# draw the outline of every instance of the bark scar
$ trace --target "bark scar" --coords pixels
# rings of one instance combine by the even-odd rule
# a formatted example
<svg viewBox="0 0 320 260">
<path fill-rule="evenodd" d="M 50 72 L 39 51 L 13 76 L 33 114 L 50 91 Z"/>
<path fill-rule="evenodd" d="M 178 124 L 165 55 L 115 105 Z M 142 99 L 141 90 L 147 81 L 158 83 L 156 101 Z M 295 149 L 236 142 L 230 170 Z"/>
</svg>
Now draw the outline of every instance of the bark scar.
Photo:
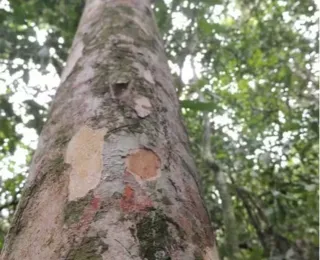
<svg viewBox="0 0 320 260">
<path fill-rule="evenodd" d="M 157 179 L 160 175 L 160 171 L 161 161 L 159 157 L 156 153 L 149 149 L 144 148 L 142 149 L 138 149 L 134 151 L 128 156 L 127 155 L 126 163 L 127 171 L 129 172 L 139 179 L 144 181 L 145 180 L 152 180 Z"/>
</svg>

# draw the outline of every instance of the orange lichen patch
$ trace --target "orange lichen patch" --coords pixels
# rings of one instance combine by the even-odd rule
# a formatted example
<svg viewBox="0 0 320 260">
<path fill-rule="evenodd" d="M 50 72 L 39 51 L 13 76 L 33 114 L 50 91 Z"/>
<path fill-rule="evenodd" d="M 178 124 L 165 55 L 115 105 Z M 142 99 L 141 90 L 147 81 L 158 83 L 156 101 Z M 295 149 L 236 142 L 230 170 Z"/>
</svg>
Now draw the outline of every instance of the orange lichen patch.
<svg viewBox="0 0 320 260">
<path fill-rule="evenodd" d="M 126 165 L 127 169 L 126 170 L 132 174 L 139 177 L 142 180 L 148 180 L 157 178 L 159 175 L 159 169 L 161 164 L 160 159 L 154 152 L 148 149 L 139 149 L 127 156 Z"/>
<path fill-rule="evenodd" d="M 103 167 L 102 162 L 102 155 L 103 145 L 104 141 L 105 129 L 101 129 L 95 130 L 90 128 L 84 125 L 73 137 L 69 143 L 66 152 L 65 161 L 71 165 L 71 171 L 69 177 L 69 200 L 73 200 L 80 198 L 84 196 L 100 182 L 101 172 Z"/>
<path fill-rule="evenodd" d="M 123 195 L 123 197 L 127 200 L 131 201 L 133 199 L 134 195 L 134 190 L 128 185 L 127 185 L 124 190 Z"/>
<path fill-rule="evenodd" d="M 149 198 L 149 197 L 145 195 L 140 192 L 135 192 L 131 186 L 130 185 L 126 185 L 123 192 L 121 202 L 120 200 L 120 205 L 121 209 L 125 212 L 131 212 L 135 211 L 137 212 L 146 210 L 148 208 L 152 207 L 152 202 Z"/>
<path fill-rule="evenodd" d="M 134 190 L 128 185 L 127 185 L 124 190 L 123 193 L 122 198 L 120 202 L 120 207 L 124 210 L 130 210 L 134 205 Z"/>
</svg>

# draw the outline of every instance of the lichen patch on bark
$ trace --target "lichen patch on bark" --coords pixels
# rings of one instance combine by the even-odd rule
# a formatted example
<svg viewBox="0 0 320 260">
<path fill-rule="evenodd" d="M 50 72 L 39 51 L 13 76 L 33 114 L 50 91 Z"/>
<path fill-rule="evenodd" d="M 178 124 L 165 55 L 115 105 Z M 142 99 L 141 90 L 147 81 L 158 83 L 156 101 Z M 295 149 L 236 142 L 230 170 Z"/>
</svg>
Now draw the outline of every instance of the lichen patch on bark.
<svg viewBox="0 0 320 260">
<path fill-rule="evenodd" d="M 158 210 L 151 213 L 140 220 L 137 224 L 137 237 L 139 241 L 140 247 L 140 255 L 142 258 L 147 260 L 160 259 L 160 260 L 171 259 L 170 255 L 171 253 L 169 248 L 173 246 L 173 232 L 170 230 L 167 216 Z"/>
<path fill-rule="evenodd" d="M 153 180 L 159 177 L 160 175 L 160 167 L 161 163 L 160 159 L 157 154 L 152 151 L 153 150 L 145 149 L 138 149 L 133 152 L 127 157 L 126 162 L 127 171 L 134 175 L 134 176 L 140 180 Z"/>
<path fill-rule="evenodd" d="M 147 116 L 151 113 L 151 109 L 152 107 L 150 102 L 149 99 L 143 96 L 139 96 L 134 99 L 135 104 L 134 108 L 136 112 L 139 117 L 143 118 Z"/>
<path fill-rule="evenodd" d="M 83 126 L 73 137 L 69 143 L 67 148 L 65 161 L 71 165 L 71 171 L 69 177 L 69 200 L 74 200 L 82 197 L 86 195 L 90 190 L 95 188 L 100 181 L 101 173 L 103 168 L 102 157 L 103 144 L 104 142 L 105 129 L 93 130 L 87 126 Z"/>
<path fill-rule="evenodd" d="M 144 78 L 145 79 L 152 84 L 155 84 L 155 82 L 151 73 L 149 70 L 144 70 L 144 76 L 143 74 Z"/>
</svg>

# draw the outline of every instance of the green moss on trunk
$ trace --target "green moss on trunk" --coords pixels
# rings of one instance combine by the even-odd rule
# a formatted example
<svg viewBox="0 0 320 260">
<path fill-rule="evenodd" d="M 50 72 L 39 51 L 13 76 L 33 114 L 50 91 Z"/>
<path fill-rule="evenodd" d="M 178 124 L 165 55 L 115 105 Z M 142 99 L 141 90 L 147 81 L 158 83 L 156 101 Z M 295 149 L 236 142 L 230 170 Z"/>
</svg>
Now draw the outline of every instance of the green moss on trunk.
<svg viewBox="0 0 320 260">
<path fill-rule="evenodd" d="M 169 247 L 173 240 L 169 231 L 169 227 L 168 225 L 167 218 L 162 212 L 157 210 L 152 212 L 147 216 L 140 220 L 137 226 L 137 236 L 139 240 L 140 246 L 140 254 L 143 259 L 152 260 L 170 260 L 171 258 L 168 251 Z"/>
<path fill-rule="evenodd" d="M 88 194 L 88 195 L 75 201 L 71 201 L 66 204 L 64 210 L 64 220 L 65 224 L 70 225 L 74 223 L 78 222 L 83 214 L 84 210 L 89 204 L 93 197 L 91 193 Z"/>
<path fill-rule="evenodd" d="M 102 260 L 102 253 L 107 250 L 108 250 L 108 245 L 104 244 L 102 240 L 98 237 L 90 237 L 92 238 L 88 238 L 84 239 L 80 245 L 73 249 L 72 250 L 69 254 L 67 258 L 67 260 Z"/>
</svg>

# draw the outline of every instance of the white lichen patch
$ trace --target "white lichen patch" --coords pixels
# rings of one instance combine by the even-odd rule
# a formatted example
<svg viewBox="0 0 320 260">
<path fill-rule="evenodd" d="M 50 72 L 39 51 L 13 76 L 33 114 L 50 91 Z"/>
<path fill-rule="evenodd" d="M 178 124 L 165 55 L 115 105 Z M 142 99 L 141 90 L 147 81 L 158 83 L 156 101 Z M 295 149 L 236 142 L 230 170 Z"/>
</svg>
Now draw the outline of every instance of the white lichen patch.
<svg viewBox="0 0 320 260">
<path fill-rule="evenodd" d="M 152 107 L 150 102 L 149 99 L 143 96 L 139 96 L 134 99 L 135 104 L 134 108 L 136 112 L 139 117 L 143 118 L 147 116 L 151 113 L 151 109 Z"/>
<path fill-rule="evenodd" d="M 152 84 L 155 84 L 153 77 L 150 71 L 149 70 L 145 70 L 144 73 L 144 78 L 149 82 Z"/>
<path fill-rule="evenodd" d="M 131 257 L 139 255 L 139 245 L 131 233 L 132 228 L 135 224 L 130 220 L 120 220 L 123 214 L 113 208 L 109 208 L 107 213 L 105 214 L 103 218 L 99 219 L 91 224 L 88 233 L 89 236 L 94 237 L 99 234 L 100 239 L 108 246 L 108 250 L 104 251 L 102 255 L 101 255 L 103 260 L 118 259 L 124 260 L 141 259 L 140 257 Z"/>
<path fill-rule="evenodd" d="M 102 153 L 103 149 L 104 137 L 106 130 L 104 129 L 93 130 L 87 126 L 83 126 L 73 137 L 69 143 L 66 152 L 65 161 L 71 165 L 71 171 L 69 177 L 69 201 L 85 196 L 90 190 L 95 188 L 100 181 L 101 174 L 103 166 L 102 159 Z"/>
</svg>

